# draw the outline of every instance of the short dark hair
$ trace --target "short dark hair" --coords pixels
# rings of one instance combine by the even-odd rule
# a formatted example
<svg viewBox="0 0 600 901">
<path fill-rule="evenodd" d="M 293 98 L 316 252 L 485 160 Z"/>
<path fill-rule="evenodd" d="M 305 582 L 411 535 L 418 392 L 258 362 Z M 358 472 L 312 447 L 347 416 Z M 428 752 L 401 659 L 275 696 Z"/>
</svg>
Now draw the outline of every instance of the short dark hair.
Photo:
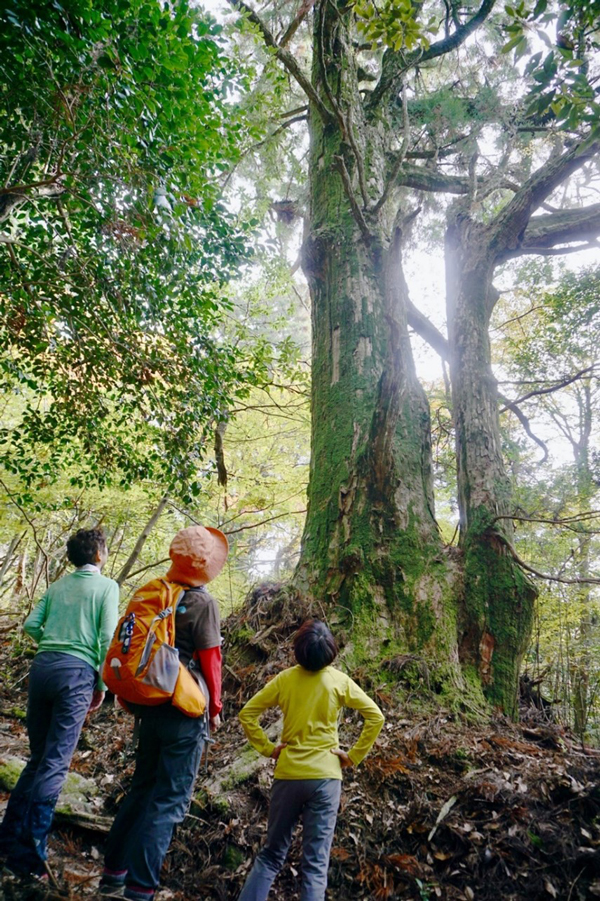
<svg viewBox="0 0 600 901">
<path fill-rule="evenodd" d="M 294 653 L 297 661 L 301 666 L 310 671 L 316 672 L 331 664 L 338 654 L 338 646 L 331 632 L 323 622 L 316 620 L 308 620 L 302 624 L 294 639 Z"/>
<path fill-rule="evenodd" d="M 88 530 L 82 529 L 79 530 L 68 539 L 67 544 L 67 555 L 70 562 L 77 567 L 96 563 L 98 554 L 102 551 L 106 549 L 106 539 L 102 529 L 97 528 Z"/>
</svg>

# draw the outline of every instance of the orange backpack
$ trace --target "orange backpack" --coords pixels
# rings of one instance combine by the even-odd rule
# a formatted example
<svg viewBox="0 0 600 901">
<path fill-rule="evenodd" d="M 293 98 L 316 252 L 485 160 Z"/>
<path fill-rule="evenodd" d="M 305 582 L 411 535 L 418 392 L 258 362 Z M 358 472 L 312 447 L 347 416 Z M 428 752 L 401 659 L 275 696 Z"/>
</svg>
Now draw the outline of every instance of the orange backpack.
<svg viewBox="0 0 600 901">
<path fill-rule="evenodd" d="M 170 700 L 172 704 L 188 716 L 199 717 L 205 713 L 207 700 L 195 679 L 179 660 L 179 651 L 174 647 L 176 607 L 186 588 L 163 579 L 155 579 L 138 590 L 129 603 L 125 613 L 120 619 L 106 656 L 102 677 L 108 688 L 122 701 L 148 706 L 155 706 Z"/>
</svg>

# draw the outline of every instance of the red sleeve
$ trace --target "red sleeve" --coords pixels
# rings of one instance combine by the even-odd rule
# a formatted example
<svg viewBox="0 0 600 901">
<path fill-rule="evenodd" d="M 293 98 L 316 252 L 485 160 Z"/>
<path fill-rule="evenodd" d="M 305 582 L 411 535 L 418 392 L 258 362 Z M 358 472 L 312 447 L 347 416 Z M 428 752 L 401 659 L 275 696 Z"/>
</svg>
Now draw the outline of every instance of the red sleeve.
<svg viewBox="0 0 600 901">
<path fill-rule="evenodd" d="M 196 650 L 194 655 L 199 662 L 202 673 L 210 694 L 209 714 L 212 718 L 220 713 L 222 709 L 221 696 L 221 674 L 222 658 L 220 646 Z"/>
</svg>

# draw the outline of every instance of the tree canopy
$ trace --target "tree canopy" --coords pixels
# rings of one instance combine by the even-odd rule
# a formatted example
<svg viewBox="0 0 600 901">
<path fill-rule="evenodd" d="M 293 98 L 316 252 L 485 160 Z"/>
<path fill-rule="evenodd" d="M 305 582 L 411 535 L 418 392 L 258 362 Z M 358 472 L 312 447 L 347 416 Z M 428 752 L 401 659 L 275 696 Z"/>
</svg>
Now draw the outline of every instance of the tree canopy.
<svg viewBox="0 0 600 901">
<path fill-rule="evenodd" d="M 246 74 L 225 52 L 219 24 L 183 1 L 165 7 L 153 0 L 97 4 L 87 0 L 51 4 L 11 0 L 3 5 L 0 23 L 1 86 L 0 163 L 0 295 L 3 351 L 0 362 L 4 392 L 12 397 L 2 434 L 2 463 L 30 484 L 51 478 L 68 460 L 73 480 L 126 481 L 157 475 L 188 498 L 198 491 L 197 473 L 208 435 L 236 397 L 244 394 L 265 369 L 262 348 L 247 346 L 242 328 L 224 325 L 233 308 L 222 287 L 251 252 L 246 222 L 221 202 L 221 182 L 257 126 L 249 126 L 238 112 L 235 95 L 244 89 Z"/>
</svg>

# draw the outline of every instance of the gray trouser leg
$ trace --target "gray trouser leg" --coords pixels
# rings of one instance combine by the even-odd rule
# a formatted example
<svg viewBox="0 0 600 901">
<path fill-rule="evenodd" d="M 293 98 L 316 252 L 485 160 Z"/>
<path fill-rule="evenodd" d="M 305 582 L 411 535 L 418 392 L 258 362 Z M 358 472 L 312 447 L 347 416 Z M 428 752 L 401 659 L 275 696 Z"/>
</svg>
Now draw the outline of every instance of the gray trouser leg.
<svg viewBox="0 0 600 901">
<path fill-rule="evenodd" d="M 334 779 L 316 780 L 274 780 L 271 797 L 268 830 L 265 845 L 259 853 L 239 897 L 239 901 L 266 901 L 272 883 L 285 862 L 295 825 L 302 815 L 305 825 L 304 842 L 308 842 L 304 850 L 302 899 L 308 901 L 322 901 L 326 889 L 329 854 L 335 826 L 341 791 L 341 781 Z"/>
<path fill-rule="evenodd" d="M 330 854 L 341 796 L 341 780 L 323 780 L 323 782 L 306 803 L 303 810 L 303 835 L 302 880 L 301 901 L 324 901 L 326 888 Z"/>
</svg>

